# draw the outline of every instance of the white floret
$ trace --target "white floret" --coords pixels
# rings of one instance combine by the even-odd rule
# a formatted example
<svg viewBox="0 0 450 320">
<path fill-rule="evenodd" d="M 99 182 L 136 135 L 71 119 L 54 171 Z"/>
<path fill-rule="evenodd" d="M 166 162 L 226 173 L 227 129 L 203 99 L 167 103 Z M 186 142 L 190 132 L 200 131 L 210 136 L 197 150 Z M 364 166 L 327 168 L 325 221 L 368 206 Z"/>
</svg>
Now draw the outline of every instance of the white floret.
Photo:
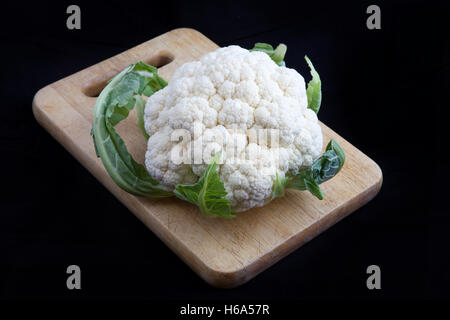
<svg viewBox="0 0 450 320">
<path fill-rule="evenodd" d="M 320 155 L 322 147 L 322 134 L 316 114 L 307 107 L 307 99 L 304 79 L 297 71 L 276 65 L 267 54 L 260 52 L 251 52 L 237 46 L 228 46 L 204 55 L 200 61 L 185 63 L 174 72 L 168 86 L 154 94 L 147 100 L 144 118 L 146 130 L 150 137 L 146 154 L 146 167 L 152 177 L 171 191 L 178 184 L 191 184 L 197 182 L 206 168 L 209 155 L 221 150 L 224 162 L 219 165 L 218 171 L 227 191 L 227 196 L 235 211 L 245 211 L 251 208 L 264 205 L 270 197 L 276 175 L 283 177 L 286 173 L 294 172 L 305 166 L 309 166 Z M 260 129 L 277 129 L 279 139 L 255 140 L 254 132 Z"/>
</svg>

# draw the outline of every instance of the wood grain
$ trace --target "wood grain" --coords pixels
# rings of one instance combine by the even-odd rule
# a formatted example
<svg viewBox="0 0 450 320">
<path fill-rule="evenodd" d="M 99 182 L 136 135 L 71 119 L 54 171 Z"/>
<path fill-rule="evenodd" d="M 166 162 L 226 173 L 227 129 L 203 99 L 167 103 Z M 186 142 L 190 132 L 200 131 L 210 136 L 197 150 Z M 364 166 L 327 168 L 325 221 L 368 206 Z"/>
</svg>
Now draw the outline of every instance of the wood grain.
<svg viewBox="0 0 450 320">
<path fill-rule="evenodd" d="M 216 49 L 217 45 L 195 30 L 182 28 L 174 30 L 45 87 L 37 92 L 33 101 L 33 111 L 37 121 L 107 188 L 122 202 L 184 261 L 207 282 L 217 287 L 234 287 L 247 281 L 372 199 L 380 189 L 382 182 L 382 172 L 377 164 L 329 128 L 322 124 L 325 143 L 332 138 L 337 140 L 346 152 L 347 160 L 339 175 L 321 186 L 326 197 L 322 202 L 306 192 L 288 191 L 285 197 L 277 199 L 265 207 L 253 209 L 231 220 L 206 218 L 193 206 L 174 198 L 155 201 L 130 195 L 116 186 L 105 170 L 100 159 L 96 157 L 90 132 L 96 96 L 109 78 L 131 63 L 141 61 L 162 65 L 158 72 L 168 81 L 175 69 L 185 62 L 197 60 L 205 53 Z M 136 116 L 134 110 L 128 118 L 117 126 L 131 153 L 137 161 L 143 163 L 146 144 L 136 124 Z"/>
</svg>

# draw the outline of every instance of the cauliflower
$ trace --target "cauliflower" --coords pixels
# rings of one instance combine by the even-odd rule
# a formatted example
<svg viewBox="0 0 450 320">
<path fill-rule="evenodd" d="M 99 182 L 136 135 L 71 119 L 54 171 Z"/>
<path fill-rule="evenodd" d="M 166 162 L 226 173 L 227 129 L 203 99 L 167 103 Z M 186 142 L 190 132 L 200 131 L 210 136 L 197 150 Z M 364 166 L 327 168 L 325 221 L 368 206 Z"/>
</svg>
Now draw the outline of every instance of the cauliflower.
<svg viewBox="0 0 450 320">
<path fill-rule="evenodd" d="M 319 199 L 324 199 L 319 185 L 335 176 L 343 166 L 345 159 L 344 152 L 337 142 L 332 139 L 320 157 L 323 139 L 317 116 L 321 103 L 321 81 L 310 60 L 304 56 L 311 70 L 312 79 L 306 87 L 303 77 L 296 71 L 285 67 L 284 58 L 286 46 L 281 44 L 275 50 L 269 44 L 257 43 L 251 51 L 235 46 L 221 48 L 205 55 L 198 61 L 183 64 L 173 75 L 169 84 L 158 75 L 156 68 L 141 62 L 130 65 L 112 79 L 100 94 L 95 105 L 92 132 L 96 152 L 110 176 L 121 188 L 135 195 L 155 198 L 175 196 L 198 206 L 202 213 L 210 217 L 235 217 L 234 213 L 248 210 L 265 204 L 277 197 L 283 196 L 285 188 L 309 191 Z M 145 167 L 134 160 L 114 127 L 125 118 L 136 105 L 138 124 L 147 140 L 147 150 L 145 156 Z M 146 103 L 142 95 L 149 96 Z"/>
<path fill-rule="evenodd" d="M 204 163 L 196 165 L 192 150 L 196 145 L 205 158 L 212 156 L 203 150 L 222 151 L 222 159 L 217 170 L 227 192 L 226 197 L 236 212 L 245 211 L 251 208 L 264 205 L 270 198 L 277 175 L 282 178 L 288 173 L 298 172 L 302 167 L 310 167 L 315 159 L 320 155 L 322 147 L 322 134 L 315 111 L 309 109 L 304 78 L 296 71 L 276 64 L 266 53 L 258 51 L 251 52 L 238 46 L 228 46 L 207 54 L 198 61 L 183 64 L 173 75 L 168 86 L 149 97 L 146 104 L 144 117 L 145 129 L 149 136 L 145 162 L 146 167 L 151 176 L 169 190 L 173 190 L 177 184 L 195 184 L 204 173 L 206 167 Z M 260 132 L 266 130 L 279 130 L 279 140 L 273 147 L 270 142 L 264 140 L 251 142 L 249 135 L 253 132 Z M 181 163 L 174 162 L 172 158 L 174 151 L 187 155 Z M 180 128 L 185 133 L 181 142 L 179 134 Z M 221 137 L 222 143 L 217 145 L 217 137 Z M 253 154 L 252 159 L 247 159 L 249 154 Z"/>
</svg>

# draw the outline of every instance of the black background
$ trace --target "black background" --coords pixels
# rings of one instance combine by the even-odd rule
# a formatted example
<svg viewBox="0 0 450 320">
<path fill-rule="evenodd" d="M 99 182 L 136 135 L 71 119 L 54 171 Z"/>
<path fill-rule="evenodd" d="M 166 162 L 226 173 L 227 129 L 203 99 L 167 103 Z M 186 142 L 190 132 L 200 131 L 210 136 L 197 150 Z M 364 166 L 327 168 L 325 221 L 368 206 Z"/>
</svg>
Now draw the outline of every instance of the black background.
<svg viewBox="0 0 450 320">
<path fill-rule="evenodd" d="M 359 299 L 363 300 L 394 299 L 450 299 L 449 216 L 446 208 L 448 167 L 445 109 L 449 107 L 446 97 L 449 86 L 449 6 L 442 1 L 361 1 L 357 2 L 297 1 L 293 4 L 280 1 L 246 3 L 171 1 L 154 2 L 110 1 L 102 3 L 76 2 L 81 8 L 81 30 L 68 30 L 66 9 L 70 2 L 25 4 L 17 2 L 2 6 L 1 31 L 1 94 L 0 155 L 1 173 L 0 214 L 0 299 L 143 299 L 176 300 L 181 303 L 190 300 L 312 300 Z M 37 90 L 44 86 L 177 27 L 190 27 L 198 30 L 221 46 L 235 44 L 249 48 L 257 41 L 288 44 L 287 64 L 309 79 L 309 71 L 303 58 L 306 53 L 312 60 L 322 79 L 323 101 L 319 118 L 377 162 L 384 172 L 383 188 L 374 200 L 243 286 L 229 290 L 216 289 L 205 283 L 117 200 L 36 122 L 31 111 L 31 101 Z M 82 290 L 69 291 L 66 287 L 66 267 L 71 264 L 80 265 L 82 272 Z M 380 265 L 382 274 L 382 289 L 369 291 L 366 286 L 366 267 L 372 264 Z M 371 4 L 380 5 L 382 15 L 382 30 L 368 30 L 366 8 Z"/>
</svg>

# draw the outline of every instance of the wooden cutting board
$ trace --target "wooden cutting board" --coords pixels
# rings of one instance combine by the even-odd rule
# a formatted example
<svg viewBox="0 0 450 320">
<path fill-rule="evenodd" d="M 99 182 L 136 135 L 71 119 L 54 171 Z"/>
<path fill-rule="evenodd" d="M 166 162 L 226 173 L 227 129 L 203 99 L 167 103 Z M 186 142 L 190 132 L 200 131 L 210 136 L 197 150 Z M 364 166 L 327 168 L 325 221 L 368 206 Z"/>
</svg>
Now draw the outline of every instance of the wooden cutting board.
<svg viewBox="0 0 450 320">
<path fill-rule="evenodd" d="M 244 283 L 372 199 L 380 189 L 382 182 L 382 173 L 378 165 L 363 153 L 323 124 L 324 144 L 331 139 L 336 139 L 346 152 L 346 162 L 341 172 L 334 178 L 321 186 L 326 198 L 320 201 L 307 192 L 288 190 L 285 197 L 277 199 L 263 208 L 253 209 L 231 220 L 205 218 L 196 207 L 175 198 L 156 200 L 135 197 L 120 189 L 111 179 L 96 155 L 90 134 L 95 98 L 109 79 L 129 64 L 141 61 L 157 66 L 161 76 L 167 80 L 181 64 L 198 59 L 207 52 L 215 50 L 218 46 L 199 32 L 184 28 L 171 31 L 122 53 L 47 86 L 37 92 L 33 101 L 33 111 L 37 121 L 107 188 L 122 202 L 184 261 L 207 282 L 217 287 L 234 287 Z M 146 143 L 137 125 L 136 116 L 134 110 L 128 118 L 117 126 L 119 134 L 123 137 L 129 150 L 138 162 L 143 163 Z"/>
</svg>

